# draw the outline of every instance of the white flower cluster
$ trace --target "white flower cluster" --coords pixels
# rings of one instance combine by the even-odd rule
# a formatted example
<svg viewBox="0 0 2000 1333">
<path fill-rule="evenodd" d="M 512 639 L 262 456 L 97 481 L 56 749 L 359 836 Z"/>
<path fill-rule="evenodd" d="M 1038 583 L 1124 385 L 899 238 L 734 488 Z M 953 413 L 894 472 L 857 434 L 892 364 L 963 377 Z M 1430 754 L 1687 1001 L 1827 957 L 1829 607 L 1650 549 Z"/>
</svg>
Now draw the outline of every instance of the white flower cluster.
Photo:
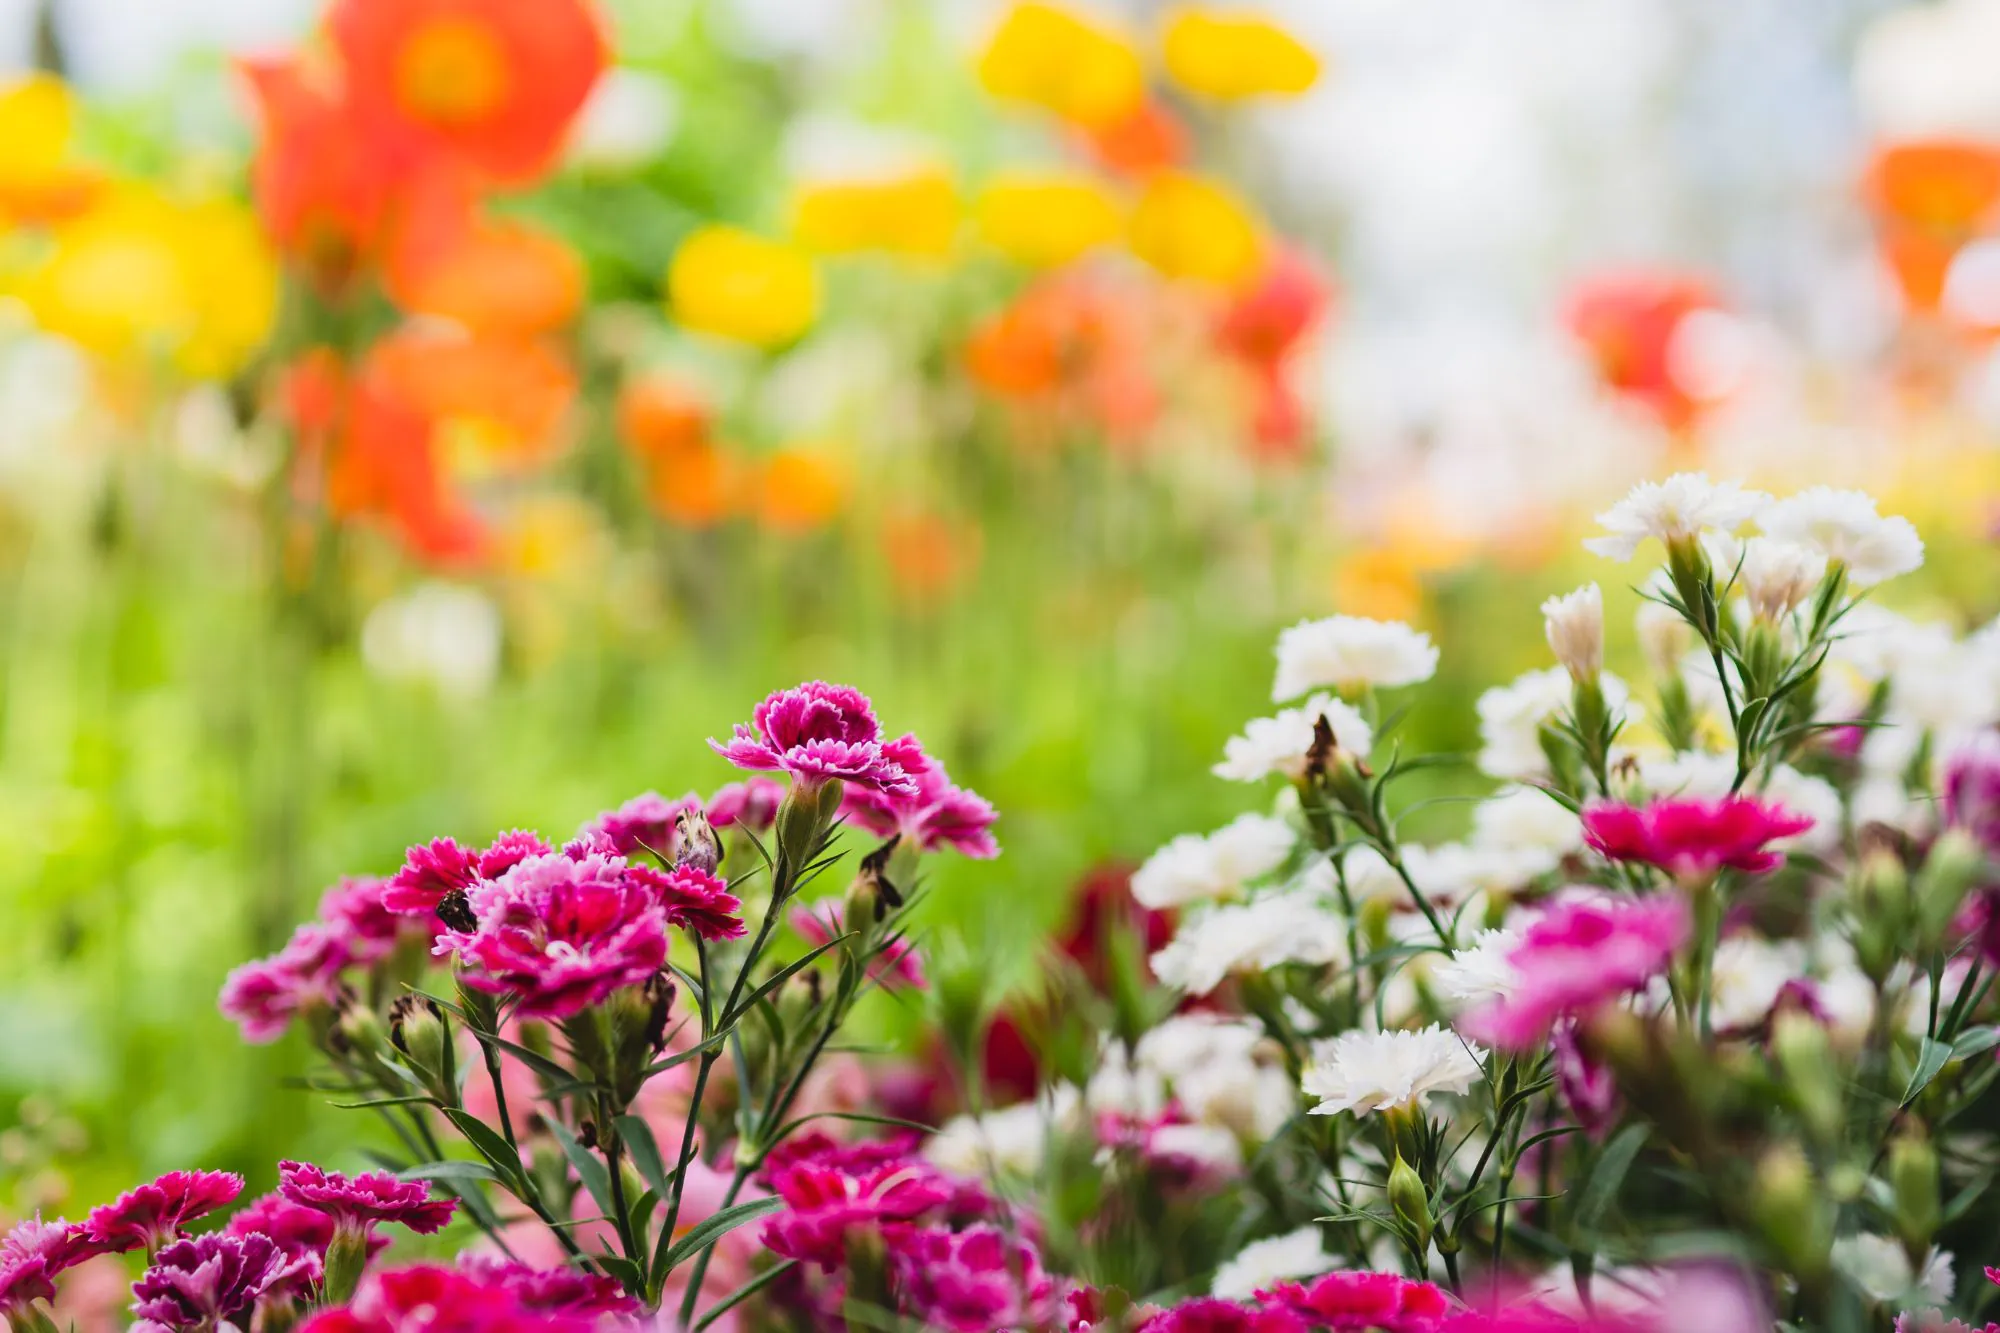
<svg viewBox="0 0 2000 1333">
<path fill-rule="evenodd" d="M 1307 1096 L 1318 1099 L 1311 1114 L 1334 1114 L 1349 1110 L 1357 1115 L 1419 1106 L 1434 1092 L 1465 1093 L 1481 1075 L 1483 1054 L 1452 1030 L 1436 1025 L 1414 1031 L 1349 1032 L 1315 1044 L 1312 1063 L 1303 1073 L 1302 1086 Z"/>
</svg>

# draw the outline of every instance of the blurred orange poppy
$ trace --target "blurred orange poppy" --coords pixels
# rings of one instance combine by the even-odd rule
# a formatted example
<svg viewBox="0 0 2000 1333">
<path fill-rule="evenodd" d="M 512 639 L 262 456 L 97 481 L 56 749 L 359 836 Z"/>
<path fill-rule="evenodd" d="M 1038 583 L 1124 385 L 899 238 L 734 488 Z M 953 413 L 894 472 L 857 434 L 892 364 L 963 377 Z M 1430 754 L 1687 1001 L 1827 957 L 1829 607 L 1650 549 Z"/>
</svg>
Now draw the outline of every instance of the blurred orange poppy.
<svg viewBox="0 0 2000 1333">
<path fill-rule="evenodd" d="M 1890 143 L 1877 150 L 1863 177 L 1862 194 L 1876 217 L 1883 253 L 1910 307 L 1921 312 L 1936 310 L 1953 257 L 1970 241 L 2000 223 L 2000 143 L 1940 138 Z"/>
<path fill-rule="evenodd" d="M 1127 176 L 1140 177 L 1179 166 L 1188 159 L 1189 133 L 1172 111 L 1157 101 L 1145 100 L 1117 119 L 1082 130 L 1082 140 L 1094 158 L 1107 169 Z"/>
<path fill-rule="evenodd" d="M 707 441 L 698 441 L 665 455 L 649 458 L 646 467 L 646 495 L 657 512 L 671 521 L 689 528 L 710 527 L 736 513 L 744 506 L 751 479 L 743 462 L 737 456 Z"/>
<path fill-rule="evenodd" d="M 616 407 L 617 426 L 620 437 L 636 457 L 647 462 L 664 462 L 707 443 L 713 417 L 707 401 L 691 387 L 671 375 L 656 373 L 634 377 L 621 388 Z"/>
<path fill-rule="evenodd" d="M 444 333 L 406 328 L 377 342 L 367 355 L 366 374 L 434 424 L 440 461 L 471 476 L 493 471 L 517 471 L 543 463 L 565 443 L 561 427 L 578 390 L 574 373 L 562 357 L 541 341 Z"/>
<path fill-rule="evenodd" d="M 411 228 L 392 253 L 385 276 L 390 294 L 405 311 L 447 318 L 474 332 L 523 338 L 551 331 L 569 323 L 582 305 L 585 284 L 582 261 L 571 247 L 550 233 L 514 220 L 472 216 L 438 219 L 432 226 Z"/>
<path fill-rule="evenodd" d="M 1157 416 L 1160 396 L 1146 365 L 1143 315 L 1099 283 L 1072 272 L 1049 279 L 1029 288 L 1010 306 L 974 331 L 964 351 L 967 370 L 972 379 L 994 395 L 1062 417 L 1076 416 L 1115 435 L 1133 436 Z"/>
<path fill-rule="evenodd" d="M 824 526 L 838 513 L 847 493 L 848 477 L 845 467 L 824 449 L 811 446 L 795 446 L 776 453 L 765 461 L 759 480 L 757 518 L 768 527 L 779 532 L 802 533 Z"/>
<path fill-rule="evenodd" d="M 327 21 L 357 108 L 366 118 L 399 136 L 445 146 L 492 180 L 513 184 L 531 182 L 552 164 L 606 62 L 606 43 L 595 14 L 582 0 L 335 0 Z"/>
<path fill-rule="evenodd" d="M 926 511 L 900 511 L 884 517 L 878 535 L 894 589 L 906 600 L 921 605 L 935 604 L 964 583 L 976 571 L 982 552 L 982 532 L 971 516 L 948 516 Z"/>
<path fill-rule="evenodd" d="M 1706 404 L 1677 377 L 1674 353 L 1675 339 L 1684 319 L 1697 311 L 1722 309 L 1720 300 L 1701 277 L 1665 271 L 1623 271 L 1595 275 L 1575 286 L 1564 311 L 1565 324 L 1585 348 L 1604 386 L 1651 411 L 1669 430 L 1682 431 L 1694 424 Z"/>
</svg>

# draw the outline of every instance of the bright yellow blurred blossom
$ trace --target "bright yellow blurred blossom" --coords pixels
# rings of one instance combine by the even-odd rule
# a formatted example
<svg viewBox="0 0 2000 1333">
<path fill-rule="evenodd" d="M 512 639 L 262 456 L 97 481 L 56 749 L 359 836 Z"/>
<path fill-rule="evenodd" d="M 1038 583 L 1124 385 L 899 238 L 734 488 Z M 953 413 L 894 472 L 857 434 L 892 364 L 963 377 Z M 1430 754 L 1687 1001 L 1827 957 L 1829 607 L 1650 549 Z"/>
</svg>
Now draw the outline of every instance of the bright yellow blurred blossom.
<svg viewBox="0 0 2000 1333">
<path fill-rule="evenodd" d="M 760 347 L 776 347 L 793 341 L 812 326 L 821 303 L 819 277 L 810 257 L 794 247 L 765 239 L 741 229 L 718 224 L 697 229 L 684 241 L 671 262 L 668 275 L 668 297 L 675 319 L 690 329 Z"/>
<path fill-rule="evenodd" d="M 807 248 L 824 253 L 848 253 L 872 250 L 924 258 L 941 258 L 950 251 L 959 224 L 959 200 L 950 176 L 937 168 L 923 168 L 900 175 L 871 179 L 817 181 L 800 185 L 794 197 L 793 229 L 796 239 Z"/>
<path fill-rule="evenodd" d="M 141 186 L 119 187 L 81 217 L 56 229 L 49 252 L 23 275 L 18 293 L 40 326 L 108 359 L 145 354 L 165 356 L 183 373 L 200 378 L 224 378 L 242 366 L 267 337 L 276 313 L 279 281 L 277 264 L 251 214 L 233 201 L 216 200 L 183 205 Z"/>
<path fill-rule="evenodd" d="M 1060 6 L 1032 1 L 1015 5 L 1007 14 L 978 61 L 978 75 L 985 89 L 995 97 L 1036 105 L 1078 125 L 1094 128 L 1108 126 L 1133 112 L 1145 98 L 1145 77 L 1141 58 L 1133 43 L 1121 32 L 1092 22 Z"/>
<path fill-rule="evenodd" d="M 35 186 L 59 172 L 67 157 L 75 121 L 75 99 L 66 85 L 54 76 L 38 73 L 0 83 L 0 191 Z"/>
<path fill-rule="evenodd" d="M 807 444 L 789 447 L 771 456 L 764 464 L 759 481 L 756 513 L 760 521 L 773 530 L 800 533 L 823 526 L 838 513 L 848 491 L 848 468 L 828 447 Z"/>
<path fill-rule="evenodd" d="M 1162 172 L 1149 180 L 1129 222 L 1129 243 L 1134 254 L 1167 276 L 1235 287 L 1253 279 L 1260 270 L 1264 248 L 1260 224 L 1244 202 L 1228 188 L 1212 180 L 1182 172 Z"/>
<path fill-rule="evenodd" d="M 1069 264 L 1091 250 L 1118 239 L 1124 225 L 1119 202 L 1105 187 L 1089 176 L 1072 173 L 1017 171 L 998 174 L 981 192 L 976 210 L 982 239 L 1018 263 L 1033 268 L 1053 268 Z"/>
<path fill-rule="evenodd" d="M 1169 75 L 1186 90 L 1207 98 L 1226 101 L 1263 96 L 1294 96 L 1311 89 L 1322 71 L 1317 55 L 1274 21 L 1252 12 L 1180 8 L 1167 14 L 1162 37 L 1164 61 Z"/>
</svg>

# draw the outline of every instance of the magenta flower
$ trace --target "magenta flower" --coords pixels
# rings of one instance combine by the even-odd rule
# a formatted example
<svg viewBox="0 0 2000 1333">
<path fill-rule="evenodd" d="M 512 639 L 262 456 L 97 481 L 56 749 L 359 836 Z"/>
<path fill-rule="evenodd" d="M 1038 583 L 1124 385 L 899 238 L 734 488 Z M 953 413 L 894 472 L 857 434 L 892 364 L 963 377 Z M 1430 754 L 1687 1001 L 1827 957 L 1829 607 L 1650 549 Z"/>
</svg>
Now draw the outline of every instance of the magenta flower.
<svg viewBox="0 0 2000 1333">
<path fill-rule="evenodd" d="M 434 1199 L 423 1182 L 403 1181 L 386 1173 L 364 1173 L 351 1177 L 306 1163 L 285 1160 L 279 1164 L 279 1193 L 286 1201 L 326 1214 L 334 1223 L 335 1235 L 370 1235 L 378 1223 L 397 1223 L 421 1235 L 440 1231 L 451 1218 L 457 1201 L 450 1198 Z"/>
<path fill-rule="evenodd" d="M 237 1023 L 244 1041 L 261 1044 L 277 1040 L 297 1015 L 317 1007 L 331 1007 L 341 999 L 341 974 L 352 960 L 346 945 L 326 926 L 318 922 L 301 925 L 279 954 L 237 966 L 226 978 L 217 1002 L 222 1015 Z"/>
<path fill-rule="evenodd" d="M 1551 1033 L 1555 1077 L 1559 1093 L 1578 1124 L 1591 1139 L 1601 1142 L 1616 1123 L 1622 1107 L 1612 1070 L 1606 1065 L 1591 1060 L 1581 1049 L 1576 1041 L 1574 1023 L 1565 1022 L 1557 1025 Z"/>
<path fill-rule="evenodd" d="M 669 800 L 654 792 L 647 792 L 626 802 L 615 810 L 605 812 L 583 827 L 582 832 L 602 835 L 617 854 L 628 857 L 639 851 L 649 851 L 663 861 L 670 861 L 679 817 L 684 810 L 701 808 L 699 799 L 692 793 L 678 800 Z"/>
<path fill-rule="evenodd" d="M 1765 849 L 1769 842 L 1811 829 L 1815 821 L 1762 798 L 1738 795 L 1715 800 L 1662 797 L 1641 808 L 1614 802 L 1596 802 L 1584 809 L 1582 820 L 1587 843 L 1610 860 L 1649 863 L 1682 880 L 1707 878 L 1726 866 L 1752 874 L 1768 873 L 1782 863 L 1782 854 Z"/>
<path fill-rule="evenodd" d="M 68 1223 L 59 1218 L 45 1223 L 39 1216 L 20 1222 L 0 1238 L 0 1317 L 9 1319 L 26 1310 L 35 1299 L 54 1300 L 53 1279 L 62 1272 L 108 1250 L 92 1240 L 85 1225 Z"/>
<path fill-rule="evenodd" d="M 882 1167 L 910 1162 L 918 1152 L 921 1140 L 915 1131 L 902 1131 L 887 1138 L 844 1142 L 821 1130 L 813 1129 L 786 1138 L 767 1153 L 757 1177 L 759 1183 L 768 1187 L 773 1177 L 783 1169 L 803 1162 L 849 1175 L 862 1175 Z"/>
<path fill-rule="evenodd" d="M 411 934 L 412 922 L 386 904 L 389 881 L 371 877 L 348 877 L 326 892 L 320 903 L 319 921 L 345 950 L 351 964 L 370 965 L 389 955 L 405 938 L 423 939 L 421 933 Z"/>
<path fill-rule="evenodd" d="M 1508 957 L 1517 977 L 1509 993 L 1464 1016 L 1458 1026 L 1466 1034 L 1506 1049 L 1521 1050 L 1542 1042 L 1558 1018 L 1584 1016 L 1614 999 L 1639 990 L 1666 970 L 1689 935 L 1688 909 L 1679 898 L 1665 895 L 1639 900 L 1588 899 L 1559 903 L 1534 922 Z"/>
<path fill-rule="evenodd" d="M 363 1281 L 350 1305 L 321 1312 L 301 1326 L 300 1333 L 594 1333 L 596 1321 L 570 1313 L 531 1309 L 505 1284 L 486 1282 L 478 1274 L 431 1266 L 420 1266 L 372 1275 Z"/>
<path fill-rule="evenodd" d="M 273 1241 L 289 1258 L 297 1261 L 294 1274 L 268 1294 L 304 1295 L 323 1280 L 325 1254 L 335 1235 L 334 1219 L 320 1210 L 295 1203 L 276 1191 L 259 1197 L 231 1216 L 223 1231 L 233 1236 L 262 1235 Z M 370 1232 L 365 1249 L 366 1258 L 371 1259 L 391 1244 L 389 1236 Z"/>
<path fill-rule="evenodd" d="M 815 787 L 831 779 L 911 795 L 916 786 L 897 761 L 886 752 L 869 698 L 852 688 L 815 681 L 769 695 L 753 712 L 754 726 L 737 725 L 729 742 L 710 741 L 710 746 L 736 767 L 754 771 L 784 771 L 800 784 Z"/>
<path fill-rule="evenodd" d="M 224 1322 L 247 1327 L 245 1318 L 263 1294 L 288 1284 L 310 1260 L 288 1256 L 269 1236 L 211 1233 L 174 1242 L 159 1251 L 152 1264 L 133 1286 L 135 1301 L 130 1308 L 146 1324 L 174 1330 L 215 1329 Z"/>
<path fill-rule="evenodd" d="M 899 835 L 915 849 L 928 852 L 947 846 L 971 858 L 986 859 L 999 855 L 999 847 L 990 830 L 998 815 L 990 803 L 976 794 L 952 784 L 942 764 L 927 755 L 914 735 L 906 735 L 885 745 L 884 752 L 904 769 L 914 783 L 914 791 L 899 792 L 856 786 L 844 790 L 843 813 L 854 822 L 881 838 Z"/>
<path fill-rule="evenodd" d="M 885 1224 L 909 1222 L 948 1205 L 955 1195 L 954 1184 L 920 1162 L 893 1163 L 854 1175 L 807 1160 L 772 1173 L 772 1189 L 786 1207 L 766 1221 L 763 1234 L 766 1246 L 781 1256 L 812 1263 L 831 1273 L 845 1260 L 847 1237 L 852 1230 L 878 1228 Z"/>
<path fill-rule="evenodd" d="M 888 1255 L 891 1278 L 905 1312 L 918 1318 L 924 1327 L 959 1333 L 987 1333 L 999 1329 L 1041 1327 L 1052 1317 L 1060 1299 L 1055 1281 L 1044 1271 L 1038 1253 L 1026 1242 L 989 1225 L 978 1225 L 956 1233 L 940 1228 L 900 1230 L 891 1237 Z"/>
<path fill-rule="evenodd" d="M 518 830 L 502 833 L 487 849 L 476 853 L 447 837 L 409 848 L 404 865 L 386 884 L 383 900 L 386 910 L 406 915 L 430 916 L 450 893 L 469 893 L 477 884 L 495 879 L 528 857 L 549 854 L 553 849 L 532 833 Z"/>
<path fill-rule="evenodd" d="M 920 954 L 908 939 L 899 937 L 891 941 L 871 961 L 868 968 L 869 977 L 886 988 L 905 985 L 918 989 L 927 988 L 927 981 Z M 837 899 L 826 899 L 809 905 L 802 904 L 794 907 L 790 919 L 793 928 L 811 945 L 817 949 L 844 934 L 844 905 Z"/>
<path fill-rule="evenodd" d="M 1306 1325 L 1295 1315 L 1283 1308 L 1259 1309 L 1212 1297 L 1201 1297 L 1161 1312 L 1138 1325 L 1138 1333 L 1305 1333 Z"/>
<path fill-rule="evenodd" d="M 726 785 L 718 789 L 706 806 L 705 812 L 712 827 L 719 830 L 732 826 L 741 826 L 754 833 L 766 833 L 775 823 L 777 811 L 787 791 L 782 783 L 759 776 L 751 776 L 743 781 Z"/>
<path fill-rule="evenodd" d="M 682 865 L 662 873 L 640 864 L 629 867 L 628 876 L 649 890 L 663 909 L 667 923 L 709 941 L 740 938 L 746 933 L 739 899 L 727 891 L 726 883 L 716 875 L 692 865 Z"/>
<path fill-rule="evenodd" d="M 666 912 L 652 890 L 620 857 L 593 854 L 574 860 L 560 853 L 533 857 L 473 891 L 470 905 L 477 923 L 471 932 L 447 932 L 439 936 L 439 951 L 456 950 L 467 986 L 516 999 L 518 1017 L 559 1021 L 598 1004 L 623 987 L 643 985 L 665 965 L 668 949 Z"/>
<path fill-rule="evenodd" d="M 459 1269 L 486 1287 L 510 1292 L 526 1309 L 593 1319 L 607 1316 L 621 1318 L 640 1314 L 642 1306 L 611 1277 L 566 1267 L 541 1269 L 496 1257 L 475 1255 L 460 1259 Z"/>
<path fill-rule="evenodd" d="M 1945 823 L 1965 829 L 1974 836 L 1990 856 L 2000 856 L 2000 732 L 1983 730 L 1953 748 L 1945 761 L 1942 797 Z"/>
<path fill-rule="evenodd" d="M 177 1238 L 185 1224 L 233 1201 L 242 1191 L 244 1179 L 234 1173 L 203 1171 L 174 1171 L 124 1193 L 117 1199 L 92 1210 L 83 1223 L 93 1243 L 108 1251 L 121 1252 L 139 1248 L 155 1251 Z"/>
<path fill-rule="evenodd" d="M 1313 1327 L 1335 1330 L 1381 1329 L 1389 1333 L 1429 1333 L 1450 1311 L 1450 1302 L 1442 1290 L 1430 1283 L 1408 1279 L 1394 1273 L 1347 1271 L 1326 1274 L 1308 1283 L 1280 1282 L 1270 1290 L 1256 1293 L 1259 1300 L 1295 1314 Z"/>
</svg>

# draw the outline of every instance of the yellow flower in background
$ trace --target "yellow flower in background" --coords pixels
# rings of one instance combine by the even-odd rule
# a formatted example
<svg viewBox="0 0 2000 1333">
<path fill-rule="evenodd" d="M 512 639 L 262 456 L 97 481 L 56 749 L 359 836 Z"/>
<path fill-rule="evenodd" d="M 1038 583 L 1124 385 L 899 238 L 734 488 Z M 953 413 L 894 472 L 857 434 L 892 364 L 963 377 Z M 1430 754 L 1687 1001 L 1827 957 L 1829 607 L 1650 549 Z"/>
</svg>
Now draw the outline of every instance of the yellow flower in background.
<svg viewBox="0 0 2000 1333">
<path fill-rule="evenodd" d="M 276 314 L 279 280 L 277 265 L 251 213 L 226 199 L 182 204 L 143 186 L 119 186 L 82 216 L 56 229 L 49 252 L 23 275 L 17 292 L 41 328 L 105 358 L 162 355 L 183 373 L 199 378 L 224 378 L 242 366 L 267 337 Z"/>
<path fill-rule="evenodd" d="M 876 179 L 832 180 L 802 184 L 795 193 L 793 209 L 793 234 L 803 246 L 822 253 L 850 253 L 870 250 L 923 258 L 940 258 L 950 252 L 959 224 L 958 194 L 949 176 L 938 168 L 924 168 L 902 175 Z"/>
<path fill-rule="evenodd" d="M 800 337 L 814 323 L 820 304 L 819 276 L 809 256 L 792 246 L 768 240 L 726 224 L 699 227 L 682 244 L 670 264 L 667 286 L 673 316 L 686 328 L 763 348 L 779 347 Z"/>
<path fill-rule="evenodd" d="M 1137 256 L 1167 276 L 1234 287 L 1252 280 L 1260 270 L 1264 248 L 1260 223 L 1236 194 L 1218 182 L 1185 172 L 1163 172 L 1150 179 L 1134 210 L 1129 227 L 1129 246 Z"/>
<path fill-rule="evenodd" d="M 1108 126 L 1133 112 L 1145 98 L 1145 74 L 1138 50 L 1121 32 L 1092 22 L 1058 5 L 1031 1 L 1013 6 L 978 59 L 978 76 L 985 89 L 995 97 L 1040 107 L 1076 124 L 1094 128 Z"/>
<path fill-rule="evenodd" d="M 1086 175 L 1063 172 L 1010 171 L 999 174 L 983 188 L 976 207 L 981 238 L 1014 261 L 1030 268 L 1053 268 L 1069 264 L 1091 250 L 1118 239 L 1124 226 L 1119 202 L 1100 182 Z"/>
<path fill-rule="evenodd" d="M 75 122 L 75 100 L 70 90 L 60 79 L 47 74 L 37 73 L 0 83 L 0 192 L 36 187 L 60 172 L 67 158 Z"/>
<path fill-rule="evenodd" d="M 1277 23 L 1253 12 L 1180 8 L 1167 14 L 1162 37 L 1164 62 L 1169 76 L 1189 92 L 1222 102 L 1264 96 L 1294 96 L 1311 89 L 1322 70 L 1318 56 Z"/>
</svg>

